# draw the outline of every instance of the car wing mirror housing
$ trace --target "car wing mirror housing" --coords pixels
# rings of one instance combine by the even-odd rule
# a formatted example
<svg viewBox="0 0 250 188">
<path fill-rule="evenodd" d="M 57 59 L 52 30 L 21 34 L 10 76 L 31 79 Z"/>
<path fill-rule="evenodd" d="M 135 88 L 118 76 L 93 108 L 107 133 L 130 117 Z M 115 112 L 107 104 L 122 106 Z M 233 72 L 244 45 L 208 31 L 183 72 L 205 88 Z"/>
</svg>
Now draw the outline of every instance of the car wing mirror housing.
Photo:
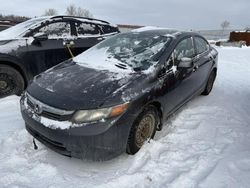
<svg viewBox="0 0 250 188">
<path fill-rule="evenodd" d="M 179 63 L 178 68 L 188 69 L 193 67 L 193 62 L 192 58 L 185 57 L 181 58 L 181 59 Z"/>
<path fill-rule="evenodd" d="M 45 33 L 40 32 L 38 33 L 37 33 L 33 36 L 35 40 L 39 41 L 43 41 L 48 40 L 48 35 Z"/>
<path fill-rule="evenodd" d="M 34 39 L 31 44 L 38 46 L 41 46 L 42 45 L 41 42 L 44 41 L 48 40 L 48 35 L 45 33 L 36 33 L 33 37 Z"/>
</svg>

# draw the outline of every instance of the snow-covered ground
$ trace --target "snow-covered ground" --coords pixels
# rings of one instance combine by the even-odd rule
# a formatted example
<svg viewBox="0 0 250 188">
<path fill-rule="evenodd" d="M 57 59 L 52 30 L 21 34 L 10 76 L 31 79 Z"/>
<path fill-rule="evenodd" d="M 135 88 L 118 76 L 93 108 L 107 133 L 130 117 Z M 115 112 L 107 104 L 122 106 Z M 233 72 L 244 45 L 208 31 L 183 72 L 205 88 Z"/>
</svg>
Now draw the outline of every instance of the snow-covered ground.
<svg viewBox="0 0 250 188">
<path fill-rule="evenodd" d="M 51 188 L 58 187 L 100 187 L 104 188 L 119 187 L 175 187 L 179 188 L 194 187 L 250 187 L 250 48 L 218 48 L 219 54 L 219 65 L 218 76 L 212 93 L 207 97 L 199 96 L 187 104 L 166 123 L 162 132 L 158 132 L 154 141 L 147 144 L 134 156 L 123 155 L 110 161 L 104 162 L 91 162 L 68 158 L 55 153 L 38 143 L 39 149 L 33 151 L 32 137 L 24 130 L 24 124 L 19 111 L 19 98 L 14 96 L 0 100 L 0 187 L 47 187 Z"/>
</svg>

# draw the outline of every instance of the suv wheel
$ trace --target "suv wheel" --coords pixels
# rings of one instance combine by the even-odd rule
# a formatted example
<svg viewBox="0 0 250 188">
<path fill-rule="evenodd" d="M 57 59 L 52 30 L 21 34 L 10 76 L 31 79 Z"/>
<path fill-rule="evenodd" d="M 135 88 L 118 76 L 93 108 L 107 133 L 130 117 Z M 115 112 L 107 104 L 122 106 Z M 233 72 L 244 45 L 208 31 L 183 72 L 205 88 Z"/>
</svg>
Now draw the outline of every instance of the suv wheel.
<svg viewBox="0 0 250 188">
<path fill-rule="evenodd" d="M 150 106 L 144 110 L 137 118 L 131 128 L 131 129 L 127 145 L 127 153 L 130 154 L 134 154 L 139 151 L 140 147 L 141 148 L 145 141 L 154 137 L 159 120 L 158 114 L 156 108 L 152 106 Z"/>
<path fill-rule="evenodd" d="M 18 71 L 11 67 L 6 65 L 0 65 L 0 98 L 15 94 L 17 95 L 21 95 L 21 94 L 24 89 L 25 83 L 24 85 L 24 80 L 22 76 Z"/>
</svg>

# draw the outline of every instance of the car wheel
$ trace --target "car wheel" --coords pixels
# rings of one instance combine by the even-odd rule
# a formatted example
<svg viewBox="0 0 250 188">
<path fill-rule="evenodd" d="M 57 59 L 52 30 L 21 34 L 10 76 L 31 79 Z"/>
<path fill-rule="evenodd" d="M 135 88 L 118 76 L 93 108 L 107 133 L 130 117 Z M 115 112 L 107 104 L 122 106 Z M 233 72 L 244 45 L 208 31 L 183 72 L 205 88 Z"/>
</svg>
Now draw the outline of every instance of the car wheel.
<svg viewBox="0 0 250 188">
<path fill-rule="evenodd" d="M 145 109 L 136 119 L 131 128 L 129 137 L 127 145 L 127 153 L 130 154 L 134 154 L 139 151 L 139 150 L 145 142 L 146 141 L 149 139 L 153 138 L 156 132 L 156 129 L 159 122 L 159 117 L 156 109 L 154 106 L 150 106 L 146 108 Z"/>
<path fill-rule="evenodd" d="M 202 95 L 209 95 L 213 87 L 214 82 L 216 77 L 216 72 L 214 71 L 213 70 L 210 74 L 210 75 L 207 82 L 205 90 L 202 92 Z"/>
<path fill-rule="evenodd" d="M 15 94 L 17 95 L 21 95 L 21 94 L 24 89 L 25 84 L 22 76 L 18 71 L 11 67 L 6 65 L 0 65 L 0 98 Z"/>
</svg>

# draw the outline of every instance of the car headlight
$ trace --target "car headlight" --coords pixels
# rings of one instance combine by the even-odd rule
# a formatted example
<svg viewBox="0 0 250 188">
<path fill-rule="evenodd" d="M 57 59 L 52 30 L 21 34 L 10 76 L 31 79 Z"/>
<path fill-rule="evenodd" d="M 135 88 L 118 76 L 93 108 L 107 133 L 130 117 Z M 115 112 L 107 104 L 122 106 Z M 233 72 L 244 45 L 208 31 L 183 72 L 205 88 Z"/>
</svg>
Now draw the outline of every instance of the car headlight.
<svg viewBox="0 0 250 188">
<path fill-rule="evenodd" d="M 99 109 L 91 110 L 80 110 L 75 113 L 72 119 L 73 122 L 76 123 L 84 123 L 98 121 L 100 120 L 109 118 L 118 116 L 125 112 L 128 107 L 129 103 L 126 103 L 112 107 Z"/>
</svg>

